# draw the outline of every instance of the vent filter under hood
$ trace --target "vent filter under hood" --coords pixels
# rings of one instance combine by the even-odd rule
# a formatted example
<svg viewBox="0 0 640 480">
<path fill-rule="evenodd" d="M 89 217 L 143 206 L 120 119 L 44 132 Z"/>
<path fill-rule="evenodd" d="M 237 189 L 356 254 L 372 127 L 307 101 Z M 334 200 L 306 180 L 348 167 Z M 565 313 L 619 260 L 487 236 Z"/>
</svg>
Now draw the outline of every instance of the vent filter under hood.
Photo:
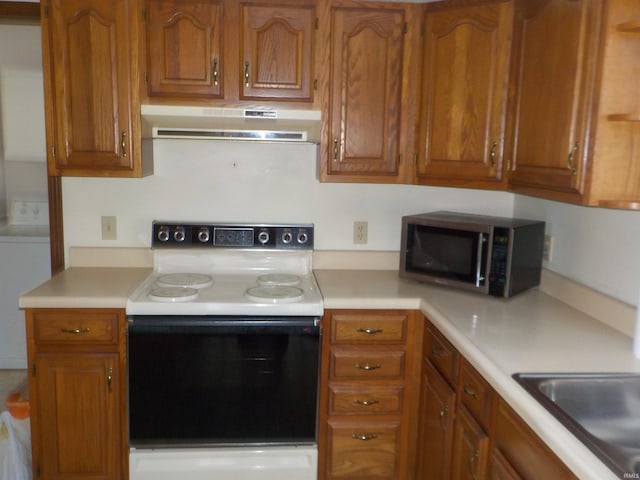
<svg viewBox="0 0 640 480">
<path fill-rule="evenodd" d="M 225 140 L 275 141 L 282 142 L 308 142 L 317 143 L 319 139 L 321 119 L 320 111 L 312 110 L 282 110 L 259 108 L 254 109 L 152 105 L 142 105 L 141 110 L 145 136 L 156 138 L 181 138 Z"/>
</svg>

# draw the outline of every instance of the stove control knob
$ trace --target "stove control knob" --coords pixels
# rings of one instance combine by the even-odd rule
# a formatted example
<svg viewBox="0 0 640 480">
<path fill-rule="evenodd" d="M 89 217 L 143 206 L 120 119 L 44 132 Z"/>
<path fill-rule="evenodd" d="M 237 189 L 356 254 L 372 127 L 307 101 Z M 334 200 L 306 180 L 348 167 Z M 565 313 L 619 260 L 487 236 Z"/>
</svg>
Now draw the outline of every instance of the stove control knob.
<svg viewBox="0 0 640 480">
<path fill-rule="evenodd" d="M 288 244 L 292 242 L 293 238 L 293 235 L 290 229 L 285 229 L 282 234 L 282 241 L 284 244 Z"/>
<path fill-rule="evenodd" d="M 185 241 L 186 238 L 185 229 L 184 227 L 178 226 L 176 228 L 173 236 L 175 241 L 180 243 Z"/>
<path fill-rule="evenodd" d="M 308 240 L 308 235 L 306 231 L 304 230 L 300 230 L 298 233 L 297 238 L 297 242 L 302 245 L 306 244 Z"/>
<path fill-rule="evenodd" d="M 197 235 L 198 241 L 202 242 L 200 243 L 205 243 L 209 242 L 210 239 L 210 235 L 209 228 L 205 227 L 200 227 Z"/>
<path fill-rule="evenodd" d="M 169 227 L 163 226 L 161 226 L 158 230 L 157 237 L 160 242 L 166 242 L 170 239 Z"/>
<path fill-rule="evenodd" d="M 260 244 L 264 245 L 268 243 L 270 239 L 270 235 L 268 230 L 266 229 L 261 229 L 257 237 Z"/>
</svg>

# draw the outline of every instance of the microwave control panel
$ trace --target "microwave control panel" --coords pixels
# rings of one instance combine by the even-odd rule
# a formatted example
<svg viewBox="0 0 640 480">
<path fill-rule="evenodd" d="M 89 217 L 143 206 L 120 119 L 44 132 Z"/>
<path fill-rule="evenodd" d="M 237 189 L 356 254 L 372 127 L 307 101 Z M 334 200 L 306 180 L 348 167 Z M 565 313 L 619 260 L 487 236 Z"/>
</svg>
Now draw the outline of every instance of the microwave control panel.
<svg viewBox="0 0 640 480">
<path fill-rule="evenodd" d="M 507 264 L 509 245 L 509 228 L 494 227 L 494 231 L 492 249 L 491 266 L 489 276 L 489 293 L 492 295 L 503 296 L 507 277 Z"/>
</svg>

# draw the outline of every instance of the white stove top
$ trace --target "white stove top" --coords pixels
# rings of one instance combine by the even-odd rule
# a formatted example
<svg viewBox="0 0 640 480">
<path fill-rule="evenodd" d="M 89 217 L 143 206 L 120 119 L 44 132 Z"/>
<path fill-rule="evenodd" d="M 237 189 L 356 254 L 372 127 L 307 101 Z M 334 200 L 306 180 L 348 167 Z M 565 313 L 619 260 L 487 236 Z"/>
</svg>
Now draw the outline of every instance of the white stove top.
<svg viewBox="0 0 640 480">
<path fill-rule="evenodd" d="M 323 314 L 323 303 L 321 294 L 311 268 L 311 251 L 252 251 L 228 249 L 212 251 L 179 251 L 169 250 L 155 251 L 155 269 L 128 299 L 126 309 L 127 315 L 184 315 L 319 316 Z"/>
</svg>

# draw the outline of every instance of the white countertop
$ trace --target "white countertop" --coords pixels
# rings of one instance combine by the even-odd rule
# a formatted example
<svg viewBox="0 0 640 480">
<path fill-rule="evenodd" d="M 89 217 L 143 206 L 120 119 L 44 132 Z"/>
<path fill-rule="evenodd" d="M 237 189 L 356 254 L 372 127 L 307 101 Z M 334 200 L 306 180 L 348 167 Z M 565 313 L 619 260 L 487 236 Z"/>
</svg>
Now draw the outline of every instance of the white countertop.
<svg viewBox="0 0 640 480">
<path fill-rule="evenodd" d="M 433 286 L 399 278 L 396 270 L 314 270 L 324 299 L 324 308 L 420 309 L 565 463 L 580 479 L 603 480 L 618 478 L 513 379 L 510 375 L 520 372 L 640 372 L 640 361 L 633 355 L 631 338 L 535 288 L 508 300 Z M 127 296 L 151 273 L 151 268 L 72 267 L 19 298 L 20 308 L 125 308 Z"/>
<path fill-rule="evenodd" d="M 420 309 L 563 461 L 581 479 L 602 480 L 619 478 L 535 400 L 512 377 L 513 373 L 523 372 L 640 372 L 640 361 L 633 355 L 631 338 L 537 289 L 531 290 L 510 299 L 495 298 L 416 282 L 399 278 L 397 271 L 385 270 L 370 271 L 316 270 L 315 273 L 324 296 L 325 308 L 395 308 Z"/>
</svg>

